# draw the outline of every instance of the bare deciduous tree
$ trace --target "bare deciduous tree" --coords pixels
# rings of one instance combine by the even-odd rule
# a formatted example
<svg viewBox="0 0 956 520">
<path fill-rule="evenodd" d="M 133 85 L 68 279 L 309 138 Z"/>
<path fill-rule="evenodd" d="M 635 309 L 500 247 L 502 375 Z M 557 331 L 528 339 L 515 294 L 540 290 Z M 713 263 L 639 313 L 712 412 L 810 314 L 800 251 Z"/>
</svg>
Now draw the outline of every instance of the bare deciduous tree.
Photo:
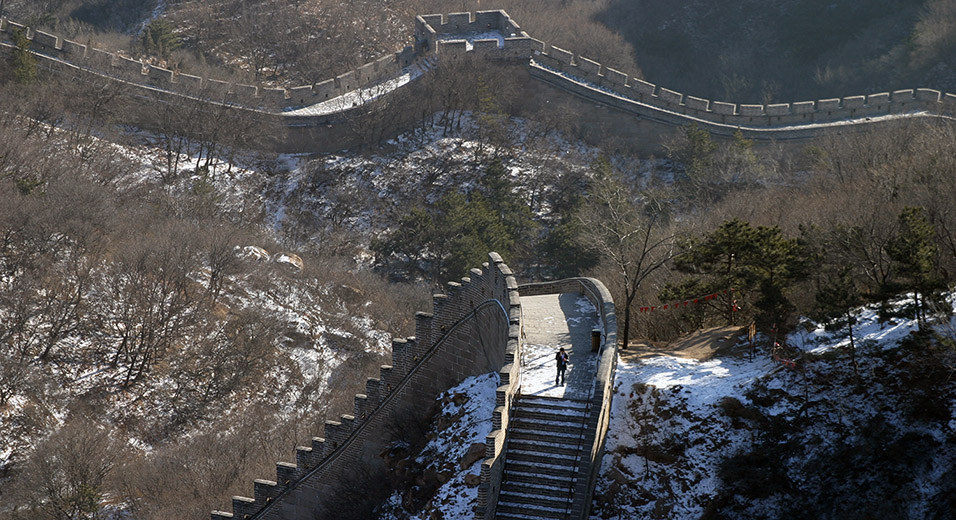
<svg viewBox="0 0 956 520">
<path fill-rule="evenodd" d="M 624 327 L 621 333 L 623 348 L 627 347 L 630 331 L 632 305 L 644 281 L 653 273 L 662 267 L 677 254 L 675 236 L 668 225 L 668 215 L 663 202 L 650 192 L 636 193 L 620 181 L 606 162 L 598 165 L 597 177 L 589 190 L 583 207 L 579 215 L 583 230 L 580 238 L 585 246 L 599 253 L 603 261 L 613 269 L 616 279 L 611 285 L 624 296 Z"/>
</svg>

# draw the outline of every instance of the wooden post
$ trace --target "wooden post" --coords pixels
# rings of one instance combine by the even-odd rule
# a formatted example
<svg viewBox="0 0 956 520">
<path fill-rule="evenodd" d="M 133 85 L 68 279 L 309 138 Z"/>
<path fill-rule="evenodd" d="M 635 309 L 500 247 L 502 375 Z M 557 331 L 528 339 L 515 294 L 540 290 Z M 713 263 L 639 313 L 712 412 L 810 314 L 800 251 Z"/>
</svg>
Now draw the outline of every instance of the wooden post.
<svg viewBox="0 0 956 520">
<path fill-rule="evenodd" d="M 750 345 L 750 359 L 753 360 L 755 355 L 755 341 L 756 331 L 755 322 L 752 321 L 748 328 L 748 337 Z"/>
</svg>

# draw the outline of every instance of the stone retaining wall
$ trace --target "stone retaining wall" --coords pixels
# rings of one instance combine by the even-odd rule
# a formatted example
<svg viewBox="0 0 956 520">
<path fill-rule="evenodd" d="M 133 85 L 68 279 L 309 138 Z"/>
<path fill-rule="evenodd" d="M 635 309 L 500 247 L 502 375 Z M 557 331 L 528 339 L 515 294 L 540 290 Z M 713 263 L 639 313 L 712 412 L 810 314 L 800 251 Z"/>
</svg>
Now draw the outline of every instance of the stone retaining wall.
<svg viewBox="0 0 956 520">
<path fill-rule="evenodd" d="M 520 331 L 520 303 L 513 274 L 497 253 L 491 253 L 483 269 L 473 269 L 468 278 L 447 284 L 447 293 L 433 296 L 433 314 L 416 313 L 416 336 L 392 341 L 392 364 L 381 366 L 380 377 L 367 379 L 366 393 L 355 396 L 353 413 L 341 416 L 340 420 L 326 421 L 324 436 L 313 438 L 310 446 L 297 447 L 294 462 L 277 462 L 275 480 L 255 480 L 253 497 L 232 497 L 232 512 L 214 511 L 211 516 L 213 520 L 236 518 L 311 520 L 315 518 L 336 518 L 336 513 L 325 509 L 338 486 L 362 467 L 384 472 L 384 464 L 379 455 L 389 437 L 389 431 L 405 422 L 427 419 L 433 410 L 435 396 L 468 377 L 498 370 L 501 376 L 499 395 L 506 395 L 513 384 Z M 500 405 L 488 420 L 501 424 L 502 409 Z M 494 456 L 495 445 L 491 442 L 488 456 Z"/>
</svg>

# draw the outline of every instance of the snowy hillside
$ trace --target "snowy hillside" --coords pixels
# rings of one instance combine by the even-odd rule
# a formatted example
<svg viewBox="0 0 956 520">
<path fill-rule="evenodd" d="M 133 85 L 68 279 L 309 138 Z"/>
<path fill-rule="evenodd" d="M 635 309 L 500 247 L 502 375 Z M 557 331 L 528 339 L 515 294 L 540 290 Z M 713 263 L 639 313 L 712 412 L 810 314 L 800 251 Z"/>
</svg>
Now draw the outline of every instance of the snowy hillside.
<svg viewBox="0 0 956 520">
<path fill-rule="evenodd" d="M 392 335 L 409 334 L 414 313 L 429 306 L 426 289 L 390 282 L 332 253 L 315 254 L 261 226 L 262 199 L 253 197 L 269 172 L 288 157 L 198 166 L 201 159 L 184 155 L 177 175 L 169 175 L 163 151 L 143 142 L 149 136 L 135 135 L 122 145 L 93 138 L 86 145 L 97 161 L 80 170 L 70 147 L 52 147 L 36 186 L 42 196 L 26 197 L 16 190 L 0 190 L 0 210 L 6 235 L 0 250 L 0 436 L 0 518 L 27 518 L 40 508 L 74 500 L 79 485 L 107 498 L 111 507 L 137 517 L 187 518 L 212 510 L 259 477 L 267 476 L 295 445 L 319 432 L 324 419 L 351 409 L 353 396 L 365 382 L 354 374 L 372 373 L 386 358 Z M 72 472 L 50 473 L 49 465 L 68 465 Z M 192 500 L 170 500 L 189 489 Z M 109 482 L 107 476 L 121 474 L 123 479 Z"/>
<path fill-rule="evenodd" d="M 952 518 L 952 492 L 956 486 L 956 384 L 929 365 L 929 359 L 954 365 L 953 351 L 924 350 L 915 320 L 900 319 L 880 323 L 876 307 L 863 307 L 856 312 L 855 340 L 859 359 L 859 380 L 849 362 L 847 330 L 829 330 L 806 319 L 785 341 L 789 348 L 775 360 L 761 347 L 752 356 L 744 335 L 735 344 L 702 361 L 663 354 L 640 358 L 628 352 L 619 361 L 607 449 L 592 508 L 592 520 L 736 518 Z M 395 492 L 378 514 L 381 519 L 469 518 L 468 506 L 476 494 L 478 456 L 469 458 L 469 446 L 480 446 L 487 429 L 479 420 L 493 408 L 495 382 L 491 374 L 467 380 L 438 399 L 443 407 L 432 424 L 426 448 L 409 454 L 405 445 L 395 447 L 393 465 L 410 485 Z M 956 339 L 956 319 L 937 324 L 934 331 L 943 341 Z M 893 302 L 898 309 L 912 302 L 905 298 Z M 805 496 L 815 496 L 812 506 L 800 501 Z"/>
<path fill-rule="evenodd" d="M 953 518 L 952 492 L 956 483 L 956 385 L 946 374 L 953 368 L 954 353 L 920 342 L 916 322 L 902 318 L 880 323 L 875 308 L 862 308 L 854 331 L 859 360 L 859 379 L 854 374 L 849 359 L 847 330 L 830 331 L 810 322 L 786 339 L 793 350 L 776 362 L 762 349 L 751 359 L 744 335 L 736 347 L 704 361 L 664 356 L 620 360 L 607 449 L 592 512 L 592 519 L 812 518 Z M 953 320 L 933 327 L 941 339 L 954 340 Z M 909 303 L 906 299 L 894 302 L 898 307 Z"/>
<path fill-rule="evenodd" d="M 13 208 L 37 228 L 11 242 L 9 251 L 28 250 L 29 240 L 49 240 L 46 222 L 69 229 L 51 263 L 37 263 L 36 274 L 0 278 L 0 318 L 5 323 L 22 323 L 11 340 L 23 339 L 18 355 L 0 361 L 0 475 L 18 475 L 0 482 L 0 514 L 30 514 L 3 509 L 5 504 L 28 504 L 45 479 L 42 467 L 78 448 L 77 443 L 89 438 L 97 448 L 83 465 L 109 452 L 107 474 L 123 474 L 123 482 L 100 482 L 100 489 L 121 489 L 108 497 L 114 509 L 139 517 L 182 517 L 217 508 L 232 494 L 244 492 L 253 478 L 268 477 L 274 463 L 289 456 L 292 447 L 320 431 L 323 419 L 348 408 L 365 375 L 384 361 L 391 336 L 407 335 L 415 311 L 428 309 L 425 288 L 388 283 L 360 264 L 367 263 L 369 242 L 390 227 L 412 204 L 433 201 L 448 192 L 473 187 L 491 158 L 500 158 L 517 189 L 534 202 L 536 219 L 552 219 L 550 204 L 563 191 L 573 191 L 599 152 L 518 118 L 506 124 L 514 143 L 496 148 L 483 142 L 469 114 L 461 115 L 461 128 L 446 135 L 440 124 L 405 134 L 372 151 L 322 156 L 272 156 L 193 146 L 189 153 L 171 154 L 158 137 L 144 132 L 125 135 L 119 143 L 91 137 L 88 148 L 106 158 L 107 166 L 49 177 L 53 189 L 44 200 Z M 72 182 L 84 185 L 93 174 L 97 183 L 88 198 L 107 209 L 99 213 L 68 212 L 47 217 L 45 212 L 72 196 Z M 50 310 L 57 291 L 73 290 L 78 303 L 61 335 Z M 475 492 L 473 479 L 461 474 L 435 501 L 444 504 L 466 504 Z M 466 449 L 484 442 L 485 433 L 442 431 Z M 155 264 L 167 246 L 181 254 L 173 268 Z M 88 237 L 77 232 L 96 228 L 102 248 L 78 248 Z M 445 465 L 428 468 L 427 474 L 452 475 L 459 455 Z M 484 425 L 491 411 L 483 411 L 464 424 Z M 197 500 L 168 501 L 190 487 Z M 211 467 L 223 468 L 229 477 L 210 481 Z M 88 266 L 80 280 L 70 270 Z M 72 161 L 68 148 L 62 148 L 63 163 Z M 38 339 L 53 346 L 46 357 Z M 167 327 L 144 321 L 153 316 Z M 440 446 L 437 453 L 456 454 Z M 165 335 L 149 336 L 158 327 Z M 52 141 L 60 132 L 49 128 Z"/>
</svg>

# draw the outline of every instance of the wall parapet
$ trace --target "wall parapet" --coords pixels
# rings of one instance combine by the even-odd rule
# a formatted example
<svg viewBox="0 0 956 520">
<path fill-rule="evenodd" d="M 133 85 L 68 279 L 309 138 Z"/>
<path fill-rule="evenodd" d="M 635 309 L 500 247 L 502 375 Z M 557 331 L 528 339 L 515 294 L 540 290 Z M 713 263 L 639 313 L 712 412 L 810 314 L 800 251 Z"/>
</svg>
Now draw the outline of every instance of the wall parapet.
<svg viewBox="0 0 956 520">
<path fill-rule="evenodd" d="M 94 47 L 92 42 L 81 43 L 31 28 L 3 17 L 0 21 L 0 42 L 12 43 L 14 31 L 21 31 L 31 43 L 31 51 L 41 58 L 50 58 L 62 60 L 81 69 L 86 69 L 144 86 L 162 88 L 178 94 L 191 96 L 201 92 L 216 101 L 224 101 L 248 108 L 277 111 L 319 103 L 374 84 L 393 76 L 420 58 L 410 46 L 330 79 L 312 84 L 286 89 L 239 83 L 192 75 L 160 67 Z"/>
<path fill-rule="evenodd" d="M 485 460 L 482 460 L 477 501 L 474 507 L 476 518 L 487 518 L 494 508 L 490 506 L 496 503 L 503 477 L 504 465 L 504 454 L 507 443 L 507 435 L 513 402 L 520 393 L 521 377 L 521 356 L 524 334 L 522 313 L 517 282 L 509 269 L 508 286 L 509 330 L 504 365 L 499 372 L 499 386 L 496 390 L 496 402 L 492 419 L 493 428 L 486 438 Z"/>
<path fill-rule="evenodd" d="M 804 126 L 845 120 L 862 119 L 921 111 L 936 114 L 956 115 L 956 95 L 925 88 L 900 90 L 889 93 L 880 93 L 787 103 L 763 104 L 741 104 L 712 100 L 686 95 L 625 74 L 568 51 L 546 44 L 544 52 L 534 56 L 532 65 L 551 70 L 588 85 L 595 91 L 605 91 L 673 114 L 732 126 L 762 128 L 775 128 L 793 126 Z M 688 123 L 692 119 L 682 119 Z"/>
<path fill-rule="evenodd" d="M 434 405 L 434 397 L 467 377 L 497 369 L 501 377 L 500 393 L 505 393 L 514 380 L 514 360 L 520 347 L 515 343 L 520 336 L 521 314 L 515 277 L 499 255 L 492 253 L 481 269 L 471 269 L 469 277 L 447 284 L 447 294 L 433 295 L 433 313 L 416 313 L 416 336 L 392 340 L 392 364 L 381 366 L 379 378 L 367 379 L 365 393 L 355 395 L 353 413 L 325 423 L 324 437 L 313 437 L 311 445 L 296 448 L 295 463 L 278 462 L 276 466 L 276 481 L 256 480 L 254 484 L 254 498 L 232 497 L 233 512 L 214 511 L 210 515 L 213 520 L 232 518 L 267 519 L 310 519 L 323 516 L 324 501 L 334 493 L 337 485 L 361 463 L 373 463 L 384 470 L 383 462 L 377 456 L 381 448 L 390 424 L 396 421 L 408 421 L 411 417 L 426 418 Z M 499 405 L 489 419 L 498 424 L 503 410 Z"/>
</svg>

